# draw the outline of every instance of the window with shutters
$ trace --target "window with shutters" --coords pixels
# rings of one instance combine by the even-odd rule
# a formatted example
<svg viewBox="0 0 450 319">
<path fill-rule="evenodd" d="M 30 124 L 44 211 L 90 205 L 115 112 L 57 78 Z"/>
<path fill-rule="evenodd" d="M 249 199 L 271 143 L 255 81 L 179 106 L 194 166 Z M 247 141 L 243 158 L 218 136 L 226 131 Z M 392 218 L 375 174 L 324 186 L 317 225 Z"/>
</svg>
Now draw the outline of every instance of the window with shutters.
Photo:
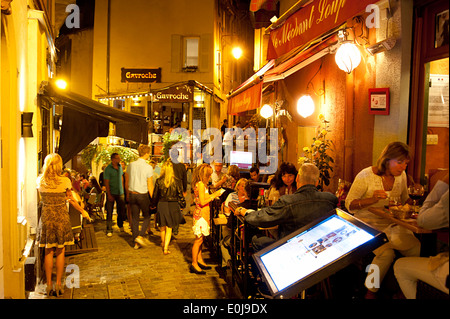
<svg viewBox="0 0 450 319">
<path fill-rule="evenodd" d="M 187 72 L 191 71 L 194 72 L 198 69 L 199 65 L 198 63 L 199 61 L 199 37 L 185 37 L 183 40 L 183 70 Z"/>
<path fill-rule="evenodd" d="M 173 34 L 172 37 L 171 60 L 171 72 L 210 72 L 211 65 L 212 45 L 212 34 L 204 34 L 200 36 L 186 36 Z"/>
</svg>

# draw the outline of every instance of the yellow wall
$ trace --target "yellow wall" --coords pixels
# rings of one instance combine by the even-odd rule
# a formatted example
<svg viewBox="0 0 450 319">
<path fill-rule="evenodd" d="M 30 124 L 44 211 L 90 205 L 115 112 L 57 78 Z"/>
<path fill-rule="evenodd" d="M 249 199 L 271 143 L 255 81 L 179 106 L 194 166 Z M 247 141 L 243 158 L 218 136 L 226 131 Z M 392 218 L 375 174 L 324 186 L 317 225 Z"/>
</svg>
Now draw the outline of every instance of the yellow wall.
<svg viewBox="0 0 450 319">
<path fill-rule="evenodd" d="M 22 258 L 22 252 L 27 242 L 35 233 L 37 226 L 37 195 L 35 184 L 38 173 L 37 158 L 41 124 L 37 104 L 37 96 L 39 87 L 42 81 L 48 79 L 47 52 L 48 43 L 42 13 L 34 11 L 34 1 L 16 0 L 11 3 L 12 15 L 1 15 L 1 32 L 0 119 L 1 141 L 0 200 L 0 298 L 25 298 L 24 275 L 24 264 L 25 258 Z M 33 137 L 21 138 L 21 112 L 33 112 Z"/>
</svg>

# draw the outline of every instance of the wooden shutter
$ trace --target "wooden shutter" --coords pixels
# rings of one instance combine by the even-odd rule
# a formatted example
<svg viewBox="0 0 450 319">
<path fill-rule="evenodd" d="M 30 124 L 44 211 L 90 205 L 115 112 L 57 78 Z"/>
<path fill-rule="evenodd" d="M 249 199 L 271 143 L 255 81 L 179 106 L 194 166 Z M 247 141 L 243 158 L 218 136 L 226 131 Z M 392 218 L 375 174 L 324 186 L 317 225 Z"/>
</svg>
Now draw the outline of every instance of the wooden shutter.
<svg viewBox="0 0 450 319">
<path fill-rule="evenodd" d="M 199 53 L 199 71 L 202 72 L 210 72 L 213 62 L 212 38 L 212 34 L 204 34 L 200 36 Z"/>
<path fill-rule="evenodd" d="M 171 72 L 181 72 L 182 60 L 182 39 L 181 35 L 177 35 L 175 34 L 171 36 Z"/>
</svg>

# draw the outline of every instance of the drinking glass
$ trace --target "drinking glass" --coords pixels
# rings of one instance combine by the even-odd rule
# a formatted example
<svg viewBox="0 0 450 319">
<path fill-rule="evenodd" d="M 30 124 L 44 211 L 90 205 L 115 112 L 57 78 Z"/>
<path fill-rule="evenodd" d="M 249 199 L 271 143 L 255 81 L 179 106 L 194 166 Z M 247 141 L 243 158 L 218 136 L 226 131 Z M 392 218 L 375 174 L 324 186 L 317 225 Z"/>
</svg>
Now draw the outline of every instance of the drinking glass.
<svg viewBox="0 0 450 319">
<path fill-rule="evenodd" d="M 421 184 L 417 183 L 415 183 L 408 186 L 408 193 L 409 197 L 413 200 L 413 209 L 414 207 L 413 213 L 416 213 L 417 211 L 417 200 L 419 200 L 424 194 L 424 188 Z"/>
</svg>

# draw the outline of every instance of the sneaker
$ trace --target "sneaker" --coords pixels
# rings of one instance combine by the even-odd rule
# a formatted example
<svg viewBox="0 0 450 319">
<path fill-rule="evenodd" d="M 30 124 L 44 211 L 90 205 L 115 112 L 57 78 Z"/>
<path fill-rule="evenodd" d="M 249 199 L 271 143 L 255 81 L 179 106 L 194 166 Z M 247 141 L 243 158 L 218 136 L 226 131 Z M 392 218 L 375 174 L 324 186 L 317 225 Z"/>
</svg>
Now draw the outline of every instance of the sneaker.
<svg viewBox="0 0 450 319">
<path fill-rule="evenodd" d="M 135 242 L 141 246 L 145 247 L 149 245 L 148 244 L 144 239 L 142 236 L 138 236 L 135 240 Z"/>
<path fill-rule="evenodd" d="M 112 232 L 107 232 L 107 237 L 112 237 Z"/>
<path fill-rule="evenodd" d="M 142 247 L 137 243 L 135 243 L 134 248 L 136 250 L 140 249 Z"/>
</svg>

